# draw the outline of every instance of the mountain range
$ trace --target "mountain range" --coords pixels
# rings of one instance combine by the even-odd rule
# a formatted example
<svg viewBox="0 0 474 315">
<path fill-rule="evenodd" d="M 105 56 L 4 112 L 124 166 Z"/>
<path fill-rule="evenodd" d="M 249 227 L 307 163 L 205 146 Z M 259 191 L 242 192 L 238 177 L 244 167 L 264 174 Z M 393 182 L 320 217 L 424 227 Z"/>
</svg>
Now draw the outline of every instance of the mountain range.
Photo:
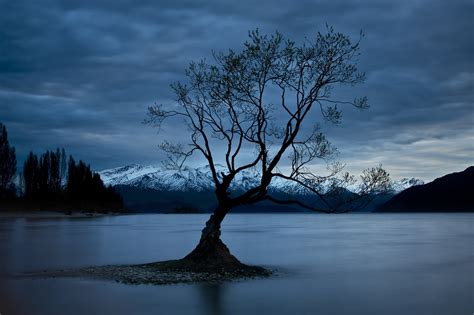
<svg viewBox="0 0 474 315">
<path fill-rule="evenodd" d="M 156 166 L 144 166 L 137 164 L 133 164 L 125 166 L 101 171 L 99 173 L 104 184 L 114 186 L 125 186 L 162 191 L 192 191 L 201 192 L 214 190 L 213 180 L 208 166 L 195 168 L 189 167 L 184 167 L 179 170 L 172 170 Z M 259 174 L 255 170 L 251 169 L 242 171 L 237 175 L 230 188 L 233 191 L 241 191 L 258 185 Z M 272 191 L 279 191 L 291 194 L 311 194 L 305 188 L 298 184 L 281 178 L 273 178 L 269 188 Z M 404 178 L 394 183 L 394 191 L 399 192 L 410 187 L 425 184 L 422 180 L 414 178 Z M 218 176 L 225 170 L 224 166 L 220 165 L 216 165 Z"/>
<path fill-rule="evenodd" d="M 172 170 L 157 166 L 133 164 L 112 169 L 104 170 L 99 173 L 104 183 L 115 187 L 123 195 L 126 206 L 135 211 L 144 212 L 170 212 L 183 211 L 208 212 L 212 210 L 215 204 L 213 180 L 208 166 L 195 168 L 185 167 L 180 170 Z M 274 178 L 269 186 L 269 190 L 274 196 L 299 198 L 299 200 L 311 202 L 313 205 L 318 203 L 313 194 L 298 184 L 281 178 Z M 233 192 L 239 192 L 258 185 L 259 173 L 251 169 L 240 172 L 229 189 Z M 277 206 L 264 202 L 256 205 L 243 207 L 237 211 L 263 212 L 270 211 L 304 211 L 303 209 L 293 206 Z M 413 178 L 404 178 L 394 184 L 395 192 L 401 191 L 411 186 L 424 184 L 421 180 Z M 218 175 L 225 169 L 222 165 L 217 165 Z"/>
</svg>

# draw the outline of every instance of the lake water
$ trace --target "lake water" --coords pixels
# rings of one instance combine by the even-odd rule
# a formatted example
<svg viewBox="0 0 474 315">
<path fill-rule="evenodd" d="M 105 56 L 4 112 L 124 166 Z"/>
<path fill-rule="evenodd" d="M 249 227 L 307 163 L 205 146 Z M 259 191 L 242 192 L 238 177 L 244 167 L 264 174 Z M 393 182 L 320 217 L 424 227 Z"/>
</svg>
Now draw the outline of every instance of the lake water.
<svg viewBox="0 0 474 315">
<path fill-rule="evenodd" d="M 159 286 L 145 285 L 126 285 L 113 282 L 85 279 L 30 279 L 11 277 L 26 272 L 96 265 L 143 263 L 182 257 L 193 248 L 208 215 L 169 215 L 157 214 L 75 219 L 0 219 L 0 311 L 2 315 L 23 314 L 279 314 L 473 314 L 474 307 L 474 214 L 356 214 L 334 215 L 302 214 L 231 214 L 225 219 L 222 237 L 233 253 L 243 262 L 278 269 L 278 274 L 271 278 L 219 284 L 196 284 Z"/>
</svg>

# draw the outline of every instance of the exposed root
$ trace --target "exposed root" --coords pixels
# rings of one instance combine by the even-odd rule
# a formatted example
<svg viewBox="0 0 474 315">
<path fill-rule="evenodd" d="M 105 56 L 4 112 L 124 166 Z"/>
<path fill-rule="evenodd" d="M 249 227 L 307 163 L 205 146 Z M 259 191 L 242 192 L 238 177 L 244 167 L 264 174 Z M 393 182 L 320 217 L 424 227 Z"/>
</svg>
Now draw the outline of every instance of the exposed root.
<svg viewBox="0 0 474 315">
<path fill-rule="evenodd" d="M 202 240 L 196 248 L 189 254 L 182 259 L 156 263 L 151 265 L 155 266 L 163 270 L 176 271 L 207 272 L 232 272 L 238 270 L 251 270 L 261 268 L 246 265 L 242 263 L 234 256 L 230 252 L 226 245 L 219 239 L 209 239 L 204 241 Z"/>
</svg>

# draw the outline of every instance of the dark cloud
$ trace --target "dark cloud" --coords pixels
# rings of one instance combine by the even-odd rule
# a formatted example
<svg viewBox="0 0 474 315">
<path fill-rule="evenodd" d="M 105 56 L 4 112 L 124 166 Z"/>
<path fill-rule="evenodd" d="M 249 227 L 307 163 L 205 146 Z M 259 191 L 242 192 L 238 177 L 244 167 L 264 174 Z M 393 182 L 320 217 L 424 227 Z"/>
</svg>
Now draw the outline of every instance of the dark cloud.
<svg viewBox="0 0 474 315">
<path fill-rule="evenodd" d="M 381 161 L 395 176 L 414 176 L 431 179 L 449 171 L 459 170 L 473 163 L 474 144 L 474 60 L 473 20 L 474 4 L 470 1 L 270 1 L 139 1 L 51 1 L 0 1 L 0 120 L 7 125 L 12 143 L 16 146 L 20 160 L 31 150 L 40 151 L 62 145 L 71 153 L 90 162 L 98 169 L 134 162 L 156 162 L 163 157 L 157 148 L 156 131 L 142 125 L 147 105 L 173 100 L 169 84 L 183 78 L 183 70 L 190 61 L 210 56 L 211 51 L 238 47 L 245 40 L 248 30 L 258 27 L 265 32 L 280 31 L 299 42 L 311 37 L 327 23 L 352 36 L 358 36 L 360 29 L 364 31 L 360 67 L 367 72 L 367 83 L 350 91 L 340 90 L 339 95 L 368 95 L 372 108 L 367 111 L 346 110 L 342 126 L 335 127 L 324 125 L 330 139 L 339 146 L 342 158 L 354 171 Z M 181 128 L 165 130 L 165 136 L 175 139 L 187 136 Z"/>
</svg>

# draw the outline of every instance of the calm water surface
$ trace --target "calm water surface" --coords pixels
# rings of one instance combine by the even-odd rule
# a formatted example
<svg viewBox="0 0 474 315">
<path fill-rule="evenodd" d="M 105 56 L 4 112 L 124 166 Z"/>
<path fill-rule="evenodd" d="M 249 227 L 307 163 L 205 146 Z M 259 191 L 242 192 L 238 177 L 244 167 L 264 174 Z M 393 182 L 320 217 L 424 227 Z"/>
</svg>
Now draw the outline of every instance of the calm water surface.
<svg viewBox="0 0 474 315">
<path fill-rule="evenodd" d="M 158 286 L 146 285 L 127 285 L 104 281 L 85 279 L 27 279 L 13 277 L 26 272 L 96 265 L 142 263 L 182 257 L 193 248 L 208 215 L 162 215 L 158 214 L 78 219 L 0 219 L 0 311 L 2 315 L 21 314 L 286 314 L 473 314 L 474 307 L 474 214 L 358 214 L 336 215 L 294 214 L 236 214 L 227 216 L 223 228 L 223 239 L 238 258 L 245 263 L 262 265 L 280 270 L 273 278 L 220 284 L 197 284 Z"/>
</svg>

